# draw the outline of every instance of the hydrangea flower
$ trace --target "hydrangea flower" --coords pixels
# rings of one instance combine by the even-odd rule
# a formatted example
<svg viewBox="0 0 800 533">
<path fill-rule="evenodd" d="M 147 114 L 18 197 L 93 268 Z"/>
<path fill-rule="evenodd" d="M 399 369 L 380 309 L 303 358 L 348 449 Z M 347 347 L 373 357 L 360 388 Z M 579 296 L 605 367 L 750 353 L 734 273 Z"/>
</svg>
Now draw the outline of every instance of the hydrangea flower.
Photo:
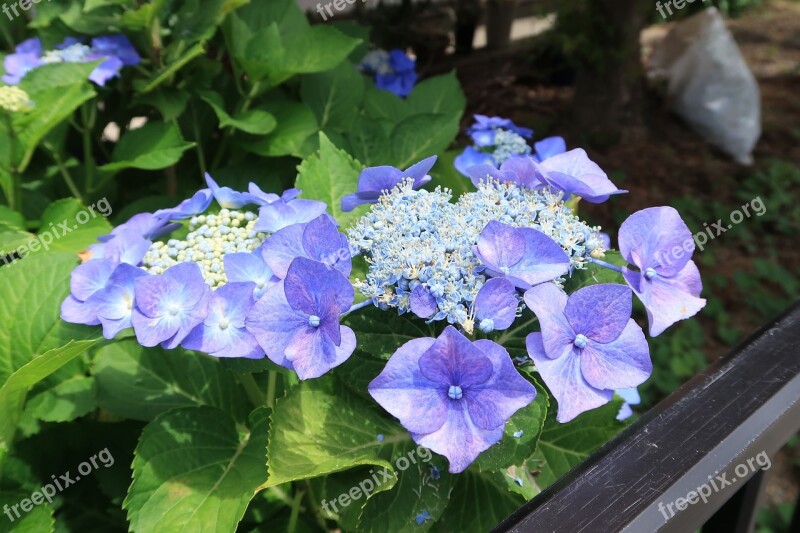
<svg viewBox="0 0 800 533">
<path fill-rule="evenodd" d="M 348 279 L 339 272 L 319 262 L 298 256 L 291 264 L 284 280 L 271 287 L 260 300 L 256 302 L 246 320 L 246 327 L 255 337 L 269 359 L 278 364 L 295 371 L 301 380 L 316 378 L 347 360 L 356 348 L 356 336 L 349 327 L 340 325 L 340 316 L 349 310 L 354 300 L 354 290 Z"/>
<path fill-rule="evenodd" d="M 542 180 L 552 186 L 567 193 L 577 195 L 591 203 L 601 203 L 607 200 L 610 195 L 626 193 L 628 191 L 618 189 L 597 164 L 590 160 L 585 151 L 579 148 L 555 155 L 541 161 Z"/>
<path fill-rule="evenodd" d="M 394 353 L 384 369 L 368 386 L 369 394 L 408 430 L 416 443 L 448 458 L 450 473 L 461 473 L 485 450 L 501 440 L 507 420 L 518 410 L 530 404 L 536 396 L 535 388 L 519 374 L 505 349 L 490 340 L 471 341 L 449 325 L 438 338 L 421 338 L 408 341 Z"/>
<path fill-rule="evenodd" d="M 223 261 L 225 274 L 228 282 L 249 282 L 253 283 L 253 297 L 258 300 L 264 293 L 269 288 L 280 280 L 277 276 L 275 276 L 264 260 L 261 249 L 259 248 L 252 252 L 229 253 L 224 256 Z"/>
<path fill-rule="evenodd" d="M 187 349 L 201 351 L 216 357 L 232 357 L 261 358 L 265 355 L 253 335 L 245 329 L 245 318 L 255 302 L 253 296 L 254 284 L 250 282 L 231 282 L 212 292 L 209 298 L 207 314 L 201 323 L 194 328 L 182 342 L 182 346 Z"/>
<path fill-rule="evenodd" d="M 622 421 L 627 419 L 634 415 L 631 405 L 638 405 L 641 401 L 641 400 L 637 387 L 631 387 L 617 390 L 614 392 L 624 400 L 624 402 L 619 411 L 616 418 L 617 420 Z"/>
<path fill-rule="evenodd" d="M 394 49 L 388 52 L 381 50 L 375 50 L 368 53 L 359 65 L 362 71 L 374 76 L 376 86 L 380 89 L 386 90 L 402 98 L 406 97 L 411 93 L 418 78 L 415 69 L 416 65 L 415 60 L 408 56 L 403 50 Z"/>
<path fill-rule="evenodd" d="M 206 211 L 209 207 L 214 198 L 211 189 L 207 188 L 198 191 L 190 198 L 184 200 L 174 208 L 164 209 L 159 210 L 154 213 L 156 217 L 167 220 L 180 220 L 192 217 L 200 214 Z"/>
<path fill-rule="evenodd" d="M 569 272 L 570 259 L 564 250 L 552 239 L 541 232 L 531 228 L 518 228 L 495 221 L 490 221 L 479 236 L 475 252 L 489 276 L 495 277 L 502 276 L 520 289 L 527 289 L 534 285 L 555 279 Z"/>
<path fill-rule="evenodd" d="M 0 110 L 8 111 L 12 113 L 29 111 L 35 106 L 28 93 L 14 86 L 0 86 Z"/>
<path fill-rule="evenodd" d="M 431 181 L 431 176 L 428 174 L 436 162 L 438 156 L 433 156 L 417 163 L 404 171 L 390 166 L 382 166 L 366 168 L 360 174 L 357 186 L 357 192 L 341 199 L 341 206 L 343 211 L 348 212 L 361 205 L 377 202 L 383 192 L 389 191 L 398 185 L 405 179 L 409 178 L 413 180 L 412 188 L 416 189 Z"/>
<path fill-rule="evenodd" d="M 623 268 L 625 280 L 646 307 L 650 326 L 650 335 L 656 336 L 676 322 L 693 316 L 705 306 L 706 300 L 699 297 L 702 290 L 702 284 L 699 272 L 691 257 L 695 247 L 691 232 L 675 209 L 670 207 L 653 207 L 636 212 L 621 224 L 619 235 L 619 248 L 623 257 L 639 271 Z"/>
<path fill-rule="evenodd" d="M 504 330 L 510 327 L 516 318 L 519 305 L 516 288 L 511 282 L 504 278 L 494 278 L 488 280 L 479 291 L 473 303 L 473 312 L 478 329 L 486 333 L 496 330 Z M 465 328 L 466 332 L 471 334 L 471 328 Z"/>
<path fill-rule="evenodd" d="M 293 189 L 289 194 L 261 207 L 259 211 L 258 222 L 254 228 L 258 231 L 273 233 L 293 224 L 300 224 L 309 222 L 327 211 L 327 205 L 320 201 L 296 198 Z"/>
<path fill-rule="evenodd" d="M 328 215 L 321 215 L 310 222 L 303 224 L 294 224 L 280 230 L 264 241 L 260 250 L 266 264 L 275 276 L 281 279 L 285 278 L 290 266 L 296 257 L 303 257 L 318 261 L 341 272 L 344 276 L 349 276 L 351 271 L 351 256 L 346 236 L 339 231 L 336 225 Z"/>
<path fill-rule="evenodd" d="M 540 162 L 559 154 L 565 153 L 567 151 L 565 139 L 559 136 L 553 136 L 534 143 L 534 153 L 533 157 L 536 162 Z"/>
<path fill-rule="evenodd" d="M 70 279 L 70 294 L 63 302 L 61 308 L 61 318 L 68 322 L 87 325 L 99 325 L 100 321 L 97 315 L 96 307 L 92 304 L 87 302 L 94 294 L 105 288 L 118 263 L 108 259 L 93 259 L 78 266 L 72 271 Z"/>
<path fill-rule="evenodd" d="M 135 306 L 132 315 L 132 323 L 138 341 L 142 346 L 151 347 L 160 344 L 165 348 L 170 349 L 177 347 L 196 326 L 203 322 L 207 314 L 210 291 L 197 264 L 189 262 L 178 264 L 167 269 L 162 275 L 136 278 L 134 286 Z"/>
<path fill-rule="evenodd" d="M 473 320 L 473 303 L 488 278 L 475 251 L 481 233 L 490 221 L 500 222 L 516 228 L 525 227 L 542 233 L 556 242 L 550 252 L 559 247 L 566 268 L 557 268 L 561 274 L 576 268 L 584 268 L 592 251 L 602 251 L 597 236 L 599 228 L 591 228 L 579 220 L 563 202 L 561 195 L 547 190 L 538 191 L 518 187 L 515 183 L 481 182 L 476 192 L 463 194 L 456 203 L 450 203 L 451 193 L 447 190 L 414 190 L 410 179 L 386 194 L 347 233 L 353 255 L 363 253 L 369 264 L 367 278 L 353 282 L 357 289 L 381 309 L 395 308 L 400 313 L 411 311 L 422 318 L 440 320 L 469 327 Z"/>
<path fill-rule="evenodd" d="M 119 263 L 115 268 L 112 274 L 103 288 L 95 293 L 87 300 L 86 304 L 96 315 L 103 327 L 103 334 L 106 339 L 113 339 L 120 331 L 132 327 L 132 318 L 135 296 L 134 291 L 135 279 L 148 275 L 144 270 L 125 263 Z"/>
<path fill-rule="evenodd" d="M 510 159 L 531 154 L 531 149 L 526 140 L 531 138 L 533 134 L 532 130 L 515 125 L 511 120 L 498 117 L 489 117 L 482 115 L 474 115 L 475 123 L 466 130 L 475 146 L 468 146 L 454 161 L 455 168 L 465 176 L 469 176 L 469 169 L 475 165 L 489 165 L 498 167 Z"/>
<path fill-rule="evenodd" d="M 208 186 L 214 198 L 221 207 L 231 209 L 237 209 L 249 204 L 256 204 L 261 205 L 266 203 L 263 199 L 247 192 L 242 192 L 236 191 L 228 187 L 220 187 L 207 172 L 205 178 Z"/>
<path fill-rule="evenodd" d="M 607 284 L 594 285 L 581 288 L 568 297 L 563 291 L 552 284 L 542 284 L 525 292 L 524 301 L 537 317 L 541 326 L 541 332 L 530 333 L 526 339 L 527 350 L 536 365 L 537 370 L 558 402 L 557 421 L 567 422 L 584 412 L 603 405 L 612 399 L 615 390 L 637 386 L 645 381 L 653 371 L 648 346 L 641 328 L 630 318 L 632 298 L 630 289 L 623 285 Z"/>
<path fill-rule="evenodd" d="M 132 66 L 140 64 L 140 57 L 125 35 L 102 36 L 94 38 L 89 46 L 74 38 L 68 38 L 53 50 L 44 51 L 38 38 L 30 39 L 17 46 L 14 53 L 5 57 L 4 64 L 6 73 L 3 78 L 7 84 L 17 85 L 27 73 L 43 65 L 57 63 L 84 63 L 103 60 L 89 75 L 89 80 L 100 86 L 104 86 L 107 81 L 118 76 L 123 66 Z"/>
</svg>

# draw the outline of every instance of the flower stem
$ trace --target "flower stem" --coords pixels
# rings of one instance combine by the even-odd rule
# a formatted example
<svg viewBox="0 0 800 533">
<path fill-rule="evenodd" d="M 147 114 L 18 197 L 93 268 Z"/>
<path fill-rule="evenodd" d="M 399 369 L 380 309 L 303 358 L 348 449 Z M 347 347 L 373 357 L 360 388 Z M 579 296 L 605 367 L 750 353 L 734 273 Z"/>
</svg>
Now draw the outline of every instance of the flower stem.
<svg viewBox="0 0 800 533">
<path fill-rule="evenodd" d="M 81 106 L 82 130 L 81 128 L 84 156 L 85 179 L 84 186 L 86 191 L 89 192 L 93 191 L 93 184 L 95 173 L 95 163 L 93 155 L 92 140 L 92 130 L 94 126 L 94 122 L 96 117 L 96 108 L 89 108 L 95 104 L 91 101 Z"/>
<path fill-rule="evenodd" d="M 74 197 L 82 203 L 85 203 L 79 190 L 66 167 L 62 159 L 54 147 L 49 143 L 43 144 L 50 154 L 57 166 L 67 186 Z"/>
<path fill-rule="evenodd" d="M 247 373 L 243 374 L 237 374 L 240 382 L 244 388 L 247 395 L 251 402 L 255 407 L 259 407 L 265 404 L 265 398 L 251 374 Z"/>
<path fill-rule="evenodd" d="M 347 311 L 340 316 L 344 317 L 354 312 L 364 308 L 370 305 L 372 305 L 372 301 L 370 300 L 365 300 L 365 301 L 355 304 Z"/>
<path fill-rule="evenodd" d="M 296 493 L 293 501 L 291 507 L 291 513 L 289 521 L 287 528 L 287 533 L 293 533 L 296 531 L 297 525 L 300 509 L 302 499 L 306 491 L 298 489 Z"/>
<path fill-rule="evenodd" d="M 623 274 L 623 268 L 606 262 L 598 259 L 590 258 L 589 261 L 598 265 Z"/>
<path fill-rule="evenodd" d="M 270 370 L 268 373 L 267 391 L 265 403 L 270 408 L 274 407 L 276 391 L 276 383 L 277 373 L 276 371 Z"/>
</svg>

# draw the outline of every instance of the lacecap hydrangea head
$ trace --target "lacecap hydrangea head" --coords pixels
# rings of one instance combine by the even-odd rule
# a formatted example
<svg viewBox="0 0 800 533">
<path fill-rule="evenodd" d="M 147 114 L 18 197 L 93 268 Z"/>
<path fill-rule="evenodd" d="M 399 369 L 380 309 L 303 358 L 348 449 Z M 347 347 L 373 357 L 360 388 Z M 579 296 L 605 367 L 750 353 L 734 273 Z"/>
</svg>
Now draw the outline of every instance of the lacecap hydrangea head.
<svg viewBox="0 0 800 533">
<path fill-rule="evenodd" d="M 292 221 L 309 222 L 318 216 L 321 202 L 306 200 L 297 206 L 299 191 L 294 190 L 282 197 L 264 192 L 253 184 L 247 194 L 218 185 L 207 175 L 208 188 L 199 191 L 173 208 L 136 215 L 91 246 L 91 259 L 77 267 L 72 274 L 71 293 L 62 305 L 62 318 L 69 322 L 91 325 L 102 324 L 106 338 L 112 338 L 122 330 L 132 326 L 141 345 L 174 348 L 180 345 L 221 357 L 263 357 L 264 353 L 254 337 L 245 327 L 245 320 L 256 301 L 281 280 L 269 267 L 263 253 L 263 243 L 271 234 L 258 230 L 259 212 L 265 209 L 271 214 L 273 204 L 280 203 L 279 210 L 290 209 Z M 280 230 L 280 217 L 273 218 L 271 227 Z M 170 237 L 171 233 L 183 227 L 183 237 Z M 233 209 L 221 205 L 238 206 Z"/>
<path fill-rule="evenodd" d="M 411 93 L 418 78 L 415 68 L 416 64 L 415 60 L 407 55 L 403 50 L 395 49 L 388 51 L 378 49 L 368 52 L 359 65 L 362 71 L 374 77 L 376 87 L 391 92 L 403 99 Z"/>
<path fill-rule="evenodd" d="M 12 113 L 32 111 L 34 105 L 28 93 L 17 87 L 13 86 L 0 86 L 0 109 Z"/>
<path fill-rule="evenodd" d="M 401 314 L 410 311 L 429 320 L 445 320 L 469 329 L 476 323 L 476 298 L 489 278 L 508 275 L 513 285 L 523 288 L 542 281 L 559 278 L 585 266 L 590 253 L 603 252 L 598 229 L 581 222 L 564 203 L 562 194 L 548 189 L 534 190 L 510 182 L 488 181 L 480 183 L 477 191 L 463 194 L 455 203 L 451 203 L 451 191 L 440 188 L 430 191 L 413 189 L 413 181 L 408 179 L 387 193 L 348 232 L 352 254 L 364 254 L 370 264 L 366 277 L 355 281 L 355 287 L 382 309 L 394 308 Z M 512 264 L 489 265 L 480 258 L 479 241 L 490 223 L 507 227 L 511 233 L 522 227 L 531 233 L 529 245 L 523 234 Z M 526 283 L 510 273 L 516 267 L 515 274 L 540 272 Z M 490 239 L 490 232 L 483 237 Z"/>
</svg>

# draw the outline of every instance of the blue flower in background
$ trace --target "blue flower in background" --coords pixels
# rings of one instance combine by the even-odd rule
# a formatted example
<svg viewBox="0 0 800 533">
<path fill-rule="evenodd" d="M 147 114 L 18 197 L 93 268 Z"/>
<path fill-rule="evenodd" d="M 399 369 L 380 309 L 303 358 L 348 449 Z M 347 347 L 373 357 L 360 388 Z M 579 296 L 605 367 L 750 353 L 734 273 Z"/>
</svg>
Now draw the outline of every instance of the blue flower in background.
<svg viewBox="0 0 800 533">
<path fill-rule="evenodd" d="M 354 290 L 348 279 L 338 271 L 318 262 L 299 256 L 292 262 L 285 279 L 269 289 L 255 305 L 246 320 L 246 327 L 255 337 L 269 359 L 278 364 L 295 371 L 301 380 L 319 377 L 348 359 L 356 347 L 355 333 L 348 327 L 340 325 L 340 316 L 349 310 L 354 300 Z"/>
<path fill-rule="evenodd" d="M 474 252 L 483 265 L 487 274 L 493 277 L 503 277 L 519 288 L 527 289 L 534 285 L 555 279 L 569 272 L 570 258 L 560 246 L 548 236 L 532 228 L 517 228 L 495 221 L 490 221 L 480 235 Z"/>
<path fill-rule="evenodd" d="M 615 390 L 638 386 L 650 376 L 652 369 L 647 342 L 641 329 L 630 317 L 632 306 L 630 289 L 623 285 L 607 284 L 589 286 L 578 290 L 568 297 L 562 290 L 552 284 L 544 284 L 528 290 L 523 298 L 540 322 L 541 332 L 531 333 L 526 340 L 528 352 L 541 376 L 558 402 L 557 420 L 562 423 L 570 421 L 583 412 L 599 407 L 612 399 Z"/>
<path fill-rule="evenodd" d="M 580 197 L 591 203 L 601 203 L 605 201 L 612 195 L 625 193 L 628 191 L 618 189 L 609 179 L 604 171 L 595 163 L 590 160 L 584 149 L 575 149 L 570 151 L 554 155 L 542 161 L 539 165 L 545 182 L 555 188 Z"/>
<path fill-rule="evenodd" d="M 637 267 L 639 271 L 623 268 L 623 274 L 626 281 L 645 306 L 649 320 L 651 336 L 657 336 L 677 321 L 689 318 L 705 306 L 706 300 L 699 297 L 702 290 L 702 283 L 697 267 L 691 258 L 695 245 L 691 232 L 675 209 L 670 207 L 653 207 L 636 212 L 623 222 L 618 234 L 620 252 L 629 263 Z"/>
<path fill-rule="evenodd" d="M 553 156 L 563 153 L 567 151 L 566 143 L 563 137 L 557 136 L 553 136 L 534 143 L 534 153 L 533 157 L 536 162 L 540 162 Z"/>
<path fill-rule="evenodd" d="M 408 341 L 393 354 L 383 371 L 368 386 L 369 394 L 408 430 L 416 443 L 448 458 L 450 473 L 462 472 L 483 452 L 502 438 L 506 421 L 518 410 L 530 404 L 536 396 L 535 388 L 517 372 L 506 349 L 489 340 L 470 341 L 453 327 L 449 325 L 438 338 L 421 338 Z"/>
<path fill-rule="evenodd" d="M 487 147 L 497 145 L 496 136 L 499 131 L 509 131 L 525 139 L 530 139 L 533 135 L 533 130 L 515 125 L 510 119 L 498 117 L 489 117 L 484 115 L 474 114 L 475 123 L 468 128 L 467 132 L 477 147 Z"/>
<path fill-rule="evenodd" d="M 476 165 L 488 165 L 493 167 L 497 166 L 495 161 L 491 153 L 481 151 L 472 146 L 467 146 L 464 151 L 455 158 L 454 163 L 455 168 L 463 175 L 468 176 L 469 169 Z"/>
<path fill-rule="evenodd" d="M 499 167 L 512 158 L 531 154 L 531 149 L 526 140 L 531 138 L 533 134 L 532 130 L 515 125 L 511 120 L 499 117 L 490 117 L 483 115 L 474 115 L 475 123 L 468 128 L 467 132 L 475 144 L 466 148 L 454 161 L 455 168 L 463 175 L 469 176 L 470 167 L 477 165 L 487 165 Z"/>
<path fill-rule="evenodd" d="M 70 37 L 52 50 L 44 51 L 38 38 L 29 39 L 17 46 L 14 53 L 5 57 L 4 64 L 6 73 L 3 78 L 4 83 L 17 85 L 28 72 L 43 65 L 57 63 L 84 63 L 103 60 L 101 64 L 90 73 L 89 80 L 102 87 L 111 79 L 118 76 L 123 66 L 134 66 L 140 63 L 139 55 L 126 36 L 118 35 L 95 37 L 89 45 L 85 45 L 80 40 Z"/>
<path fill-rule="evenodd" d="M 633 411 L 630 405 L 638 405 L 641 401 L 641 400 L 637 387 L 631 387 L 633 388 L 628 388 L 616 390 L 615 393 L 622 398 L 624 402 L 619 411 L 616 419 L 620 421 L 628 419 L 633 415 Z"/>
<path fill-rule="evenodd" d="M 377 202 L 382 194 L 391 190 L 398 185 L 405 179 L 413 180 L 412 188 L 416 189 L 431 181 L 431 176 L 428 174 L 436 162 L 438 156 L 432 156 L 415 164 L 404 171 L 390 166 L 382 166 L 366 168 L 360 174 L 357 186 L 357 192 L 342 198 L 341 205 L 343 211 L 348 212 L 361 205 Z"/>
<path fill-rule="evenodd" d="M 418 78 L 415 68 L 415 61 L 402 50 L 394 49 L 388 52 L 381 50 L 375 50 L 368 53 L 359 65 L 362 71 L 374 76 L 376 86 L 380 89 L 389 91 L 402 98 L 406 97 L 411 93 Z"/>
</svg>

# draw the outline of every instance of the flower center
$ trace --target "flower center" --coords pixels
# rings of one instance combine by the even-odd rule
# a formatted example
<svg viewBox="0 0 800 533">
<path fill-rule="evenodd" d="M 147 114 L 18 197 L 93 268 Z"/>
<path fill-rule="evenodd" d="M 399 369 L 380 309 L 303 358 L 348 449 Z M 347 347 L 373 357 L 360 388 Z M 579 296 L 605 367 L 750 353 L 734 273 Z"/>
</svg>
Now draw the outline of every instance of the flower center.
<svg viewBox="0 0 800 533">
<path fill-rule="evenodd" d="M 172 317 L 177 316 L 180 312 L 180 308 L 178 305 L 174 304 L 173 305 L 169 307 L 168 312 Z"/>
<path fill-rule="evenodd" d="M 583 334 L 578 334 L 575 338 L 573 342 L 574 346 L 580 349 L 584 349 L 587 346 L 588 340 Z"/>
<path fill-rule="evenodd" d="M 310 327 L 312 327 L 316 328 L 320 326 L 321 320 L 317 315 L 310 315 L 308 319 L 308 323 Z"/>
<path fill-rule="evenodd" d="M 226 319 L 222 319 L 219 323 L 219 328 L 222 330 L 226 330 L 229 326 L 230 324 L 228 320 Z"/>
<path fill-rule="evenodd" d="M 501 265 L 500 270 L 503 274 L 508 275 L 510 271 L 510 268 L 507 266 L 502 266 Z"/>
<path fill-rule="evenodd" d="M 463 397 L 463 392 L 460 386 L 455 385 L 449 387 L 448 394 L 449 398 L 450 398 L 454 400 L 459 400 Z"/>
<path fill-rule="evenodd" d="M 494 330 L 494 321 L 491 319 L 487 318 L 480 321 L 479 325 L 479 329 L 485 333 L 489 333 Z"/>
<path fill-rule="evenodd" d="M 649 267 L 645 270 L 644 275 L 646 279 L 651 280 L 656 277 L 658 276 L 658 274 L 655 269 Z"/>
</svg>

